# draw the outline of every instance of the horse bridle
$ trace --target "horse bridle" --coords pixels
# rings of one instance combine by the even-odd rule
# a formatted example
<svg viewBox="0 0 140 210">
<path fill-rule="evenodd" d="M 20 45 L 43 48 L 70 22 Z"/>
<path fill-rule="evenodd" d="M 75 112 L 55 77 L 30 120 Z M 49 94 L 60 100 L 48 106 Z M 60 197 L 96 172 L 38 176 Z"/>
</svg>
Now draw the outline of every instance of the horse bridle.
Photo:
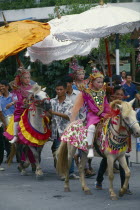
<svg viewBox="0 0 140 210">
<path fill-rule="evenodd" d="M 131 124 L 129 124 L 125 121 L 125 119 L 122 118 L 122 115 L 120 114 L 120 122 L 122 122 L 123 121 L 125 125 L 127 126 L 128 129 L 126 129 L 129 135 L 129 133 L 132 133 L 133 134 L 134 133 L 132 129 L 133 125 L 135 125 L 137 123 L 139 124 L 139 122 L 138 121 L 134 121 Z M 112 126 L 113 129 L 117 134 L 119 134 L 115 129 L 114 127 L 113 124 L 110 124 Z M 122 123 L 121 123 L 122 124 Z"/>
<path fill-rule="evenodd" d="M 29 109 L 33 111 L 37 110 L 36 109 L 36 106 L 40 107 L 41 109 L 41 107 L 45 101 L 45 100 L 49 100 L 51 99 L 47 97 L 41 100 L 35 100 L 34 98 L 30 104 Z"/>
<path fill-rule="evenodd" d="M 126 119 L 122 119 L 125 124 L 130 130 L 131 133 L 133 134 L 134 133 L 132 129 L 133 125 L 135 125 L 136 123 L 140 124 L 139 123 L 138 121 L 134 121 L 130 124 L 129 124 L 124 120 Z"/>
<path fill-rule="evenodd" d="M 114 124 L 109 123 L 109 127 L 110 125 L 114 131 L 118 134 L 118 137 L 124 138 L 128 137 L 129 135 L 129 130 L 126 129 L 126 130 L 128 134 L 127 136 L 125 134 L 124 136 L 120 135 L 121 134 L 117 131 L 116 130 L 113 125 Z M 120 114 L 120 122 L 122 122 L 123 119 L 122 118 Z M 121 123 L 121 124 L 122 124 L 123 123 Z M 114 135 L 115 135 L 115 134 L 114 133 Z"/>
</svg>

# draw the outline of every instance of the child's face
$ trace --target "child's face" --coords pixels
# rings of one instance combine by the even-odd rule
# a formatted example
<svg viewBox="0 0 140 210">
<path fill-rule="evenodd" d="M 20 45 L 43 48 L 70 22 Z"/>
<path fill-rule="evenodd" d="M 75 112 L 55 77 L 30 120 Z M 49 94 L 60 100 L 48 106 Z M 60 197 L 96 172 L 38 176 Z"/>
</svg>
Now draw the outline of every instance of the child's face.
<svg viewBox="0 0 140 210">
<path fill-rule="evenodd" d="M 103 86 L 103 78 L 95 78 L 97 79 L 93 80 L 93 84 L 92 82 L 93 85 L 93 88 L 96 90 L 100 90 Z"/>
<path fill-rule="evenodd" d="M 77 78 L 77 80 L 82 81 L 84 80 L 85 74 L 84 72 L 78 72 L 76 76 Z"/>
<path fill-rule="evenodd" d="M 23 85 L 29 85 L 30 81 L 30 74 L 26 73 L 28 74 L 24 74 L 21 79 Z"/>
<path fill-rule="evenodd" d="M 114 98 L 113 99 L 115 100 L 119 99 L 117 100 L 123 100 L 124 98 L 124 94 L 123 90 L 119 89 L 121 90 L 116 90 L 116 92 L 114 94 Z"/>
</svg>

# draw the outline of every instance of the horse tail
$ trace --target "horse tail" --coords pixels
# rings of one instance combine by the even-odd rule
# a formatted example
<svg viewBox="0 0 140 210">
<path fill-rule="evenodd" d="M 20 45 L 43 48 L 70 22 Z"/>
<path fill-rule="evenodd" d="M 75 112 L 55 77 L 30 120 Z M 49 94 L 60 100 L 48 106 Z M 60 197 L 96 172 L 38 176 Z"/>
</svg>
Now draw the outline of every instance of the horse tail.
<svg viewBox="0 0 140 210">
<path fill-rule="evenodd" d="M 56 169 L 59 175 L 63 176 L 64 175 L 65 175 L 68 169 L 68 153 L 67 142 L 61 142 L 61 143 L 58 149 L 56 154 L 57 156 L 57 160 Z"/>
<path fill-rule="evenodd" d="M 7 164 L 10 166 L 13 159 L 16 154 L 16 148 L 15 144 L 12 144 L 10 153 L 7 159 Z"/>
</svg>

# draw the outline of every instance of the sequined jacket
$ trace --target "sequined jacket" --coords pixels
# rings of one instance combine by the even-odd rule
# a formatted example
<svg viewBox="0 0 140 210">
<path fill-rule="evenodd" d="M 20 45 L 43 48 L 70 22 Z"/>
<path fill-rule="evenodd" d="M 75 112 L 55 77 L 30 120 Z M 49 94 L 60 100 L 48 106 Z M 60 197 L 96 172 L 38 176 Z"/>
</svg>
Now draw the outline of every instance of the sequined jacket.
<svg viewBox="0 0 140 210">
<path fill-rule="evenodd" d="M 83 90 L 82 90 L 84 102 L 84 106 L 85 104 L 87 115 L 86 113 L 87 127 L 88 127 L 92 124 L 97 124 L 100 120 L 100 119 L 104 117 L 106 113 L 108 113 L 110 110 L 109 104 L 106 97 L 106 93 L 104 89 L 102 89 L 98 91 L 93 90 L 93 89 L 88 88 Z"/>
</svg>

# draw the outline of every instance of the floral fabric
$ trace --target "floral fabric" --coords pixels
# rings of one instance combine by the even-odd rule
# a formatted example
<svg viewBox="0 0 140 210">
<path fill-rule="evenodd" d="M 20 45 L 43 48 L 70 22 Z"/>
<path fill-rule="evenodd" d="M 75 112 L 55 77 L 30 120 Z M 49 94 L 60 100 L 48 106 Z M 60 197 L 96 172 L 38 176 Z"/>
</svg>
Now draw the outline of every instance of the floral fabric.
<svg viewBox="0 0 140 210">
<path fill-rule="evenodd" d="M 71 144 L 75 147 L 79 149 L 82 149 L 83 151 L 87 151 L 87 148 L 88 144 L 86 138 L 87 134 L 87 130 L 86 127 L 81 119 L 78 120 L 73 122 L 74 123 L 69 124 L 67 128 L 65 130 L 62 136 L 61 137 L 61 141 L 70 142 L 70 144 Z"/>
<path fill-rule="evenodd" d="M 58 98 L 57 96 L 56 98 L 54 98 L 50 100 L 52 108 L 53 111 L 65 114 L 69 116 L 69 118 L 71 114 L 71 110 L 73 106 L 70 100 L 66 98 L 62 103 L 59 103 Z M 54 115 L 52 117 L 52 139 L 57 139 L 57 136 L 58 132 L 60 137 L 64 131 L 66 127 L 70 121 L 58 116 Z"/>
</svg>

